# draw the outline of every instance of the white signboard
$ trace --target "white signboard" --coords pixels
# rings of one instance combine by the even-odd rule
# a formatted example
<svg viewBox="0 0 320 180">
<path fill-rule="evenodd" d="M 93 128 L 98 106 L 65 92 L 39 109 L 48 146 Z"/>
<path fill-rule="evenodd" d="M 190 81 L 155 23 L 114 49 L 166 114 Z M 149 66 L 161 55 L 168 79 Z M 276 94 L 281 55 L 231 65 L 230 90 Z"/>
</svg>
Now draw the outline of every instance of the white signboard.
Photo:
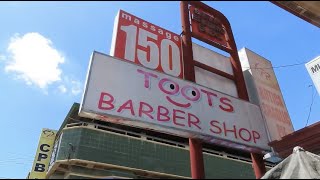
<svg viewBox="0 0 320 180">
<path fill-rule="evenodd" d="M 94 52 L 91 58 L 84 93 L 79 112 L 79 116 L 97 119 L 139 127 L 156 130 L 185 137 L 200 138 L 206 141 L 244 150 L 269 150 L 268 140 L 260 109 L 259 107 L 253 104 L 205 87 L 168 75 L 128 62 L 117 59 L 113 57 L 96 52 Z"/>
<path fill-rule="evenodd" d="M 317 90 L 319 95 L 320 95 L 320 56 L 318 56 L 318 57 L 305 64 L 305 65 L 310 76 Z"/>
<path fill-rule="evenodd" d="M 274 71 L 273 71 L 271 62 L 246 48 L 243 48 L 238 52 L 243 71 L 250 100 L 252 102 L 260 106 L 263 116 L 264 116 L 271 140 L 271 141 L 278 140 L 282 137 L 293 132 L 293 126 L 290 118 L 277 80 Z"/>
</svg>

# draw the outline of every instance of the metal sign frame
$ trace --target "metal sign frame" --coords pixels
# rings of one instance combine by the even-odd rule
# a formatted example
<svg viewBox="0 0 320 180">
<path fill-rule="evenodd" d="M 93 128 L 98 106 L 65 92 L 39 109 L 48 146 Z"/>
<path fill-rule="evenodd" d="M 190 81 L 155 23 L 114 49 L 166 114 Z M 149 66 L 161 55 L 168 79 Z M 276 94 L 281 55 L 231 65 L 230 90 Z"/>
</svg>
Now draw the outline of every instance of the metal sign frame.
<svg viewBox="0 0 320 180">
<path fill-rule="evenodd" d="M 195 66 L 202 68 L 210 72 L 215 73 L 222 76 L 232 80 L 235 82 L 239 98 L 244 100 L 249 101 L 249 99 L 239 58 L 236 45 L 231 28 L 230 24 L 227 18 L 220 12 L 201 2 L 195 1 L 181 1 L 180 6 L 181 20 L 183 32 L 182 33 L 182 52 L 184 71 L 184 79 L 195 82 Z M 208 44 L 226 52 L 230 54 L 230 59 L 232 66 L 234 74 L 233 76 L 226 73 L 222 72 L 217 69 L 208 66 L 194 61 L 193 57 L 192 44 L 192 37 L 207 43 Z M 218 43 L 198 34 L 191 31 L 190 14 L 189 7 L 192 6 L 199 9 L 203 12 L 212 16 L 218 19 L 224 27 L 225 33 L 224 33 L 226 41 L 227 46 Z M 203 157 L 202 152 L 202 146 L 201 141 L 195 139 L 189 138 L 191 171 L 192 178 L 205 178 Z M 252 162 L 256 178 L 260 178 L 266 171 L 266 169 L 263 161 L 263 157 L 261 154 L 251 153 Z"/>
</svg>

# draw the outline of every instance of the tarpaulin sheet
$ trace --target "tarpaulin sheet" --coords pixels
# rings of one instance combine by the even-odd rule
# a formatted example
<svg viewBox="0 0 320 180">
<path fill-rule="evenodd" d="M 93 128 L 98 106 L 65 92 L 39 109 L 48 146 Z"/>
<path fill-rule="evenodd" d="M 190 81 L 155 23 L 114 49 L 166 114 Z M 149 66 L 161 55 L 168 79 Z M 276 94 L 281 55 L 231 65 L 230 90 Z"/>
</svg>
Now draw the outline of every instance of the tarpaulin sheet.
<svg viewBox="0 0 320 180">
<path fill-rule="evenodd" d="M 320 179 L 320 156 L 304 150 L 304 149 L 298 146 L 293 149 L 293 153 L 277 165 L 268 171 L 261 179 Z"/>
</svg>

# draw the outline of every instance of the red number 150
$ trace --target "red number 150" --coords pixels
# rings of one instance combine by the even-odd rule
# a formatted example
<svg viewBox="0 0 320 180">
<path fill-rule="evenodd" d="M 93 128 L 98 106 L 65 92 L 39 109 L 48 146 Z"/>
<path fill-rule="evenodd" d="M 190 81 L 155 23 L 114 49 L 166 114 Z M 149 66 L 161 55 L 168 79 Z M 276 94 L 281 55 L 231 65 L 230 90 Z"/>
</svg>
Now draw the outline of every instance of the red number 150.
<svg viewBox="0 0 320 180">
<path fill-rule="evenodd" d="M 121 26 L 120 29 L 126 33 L 125 51 L 124 59 L 135 62 L 136 57 L 140 64 L 151 69 L 159 69 L 159 64 L 163 72 L 177 77 L 181 74 L 180 50 L 178 46 L 174 42 L 169 39 L 162 39 L 160 44 L 158 44 L 153 41 L 158 41 L 158 35 L 151 32 L 145 30 L 134 25 L 130 25 L 128 26 Z M 144 47 L 139 49 L 139 46 Z M 138 32 L 138 39 L 137 36 L 137 30 Z M 145 50 L 149 47 L 148 51 Z M 149 56 L 148 58 L 148 53 L 149 51 Z"/>
</svg>

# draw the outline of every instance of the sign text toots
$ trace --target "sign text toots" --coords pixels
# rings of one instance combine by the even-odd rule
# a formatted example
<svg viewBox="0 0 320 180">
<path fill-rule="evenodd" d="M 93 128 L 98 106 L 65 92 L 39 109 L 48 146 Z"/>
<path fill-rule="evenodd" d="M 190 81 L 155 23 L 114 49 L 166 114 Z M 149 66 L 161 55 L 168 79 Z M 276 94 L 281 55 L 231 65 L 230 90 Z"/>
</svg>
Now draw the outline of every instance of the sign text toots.
<svg viewBox="0 0 320 180">
<path fill-rule="evenodd" d="M 99 118 L 102 120 L 108 120 L 100 117 L 111 116 L 124 118 L 118 121 L 118 123 L 154 129 L 187 137 L 195 137 L 199 135 L 236 143 L 252 147 L 257 147 L 263 149 L 268 149 L 268 142 L 266 132 L 264 127 L 260 110 L 257 106 L 217 91 L 212 90 L 202 86 L 154 71 L 104 55 L 98 53 L 94 53 L 86 86 L 86 91 L 80 109 L 80 116 L 95 118 Z M 122 70 L 120 73 L 118 69 Z"/>
</svg>

